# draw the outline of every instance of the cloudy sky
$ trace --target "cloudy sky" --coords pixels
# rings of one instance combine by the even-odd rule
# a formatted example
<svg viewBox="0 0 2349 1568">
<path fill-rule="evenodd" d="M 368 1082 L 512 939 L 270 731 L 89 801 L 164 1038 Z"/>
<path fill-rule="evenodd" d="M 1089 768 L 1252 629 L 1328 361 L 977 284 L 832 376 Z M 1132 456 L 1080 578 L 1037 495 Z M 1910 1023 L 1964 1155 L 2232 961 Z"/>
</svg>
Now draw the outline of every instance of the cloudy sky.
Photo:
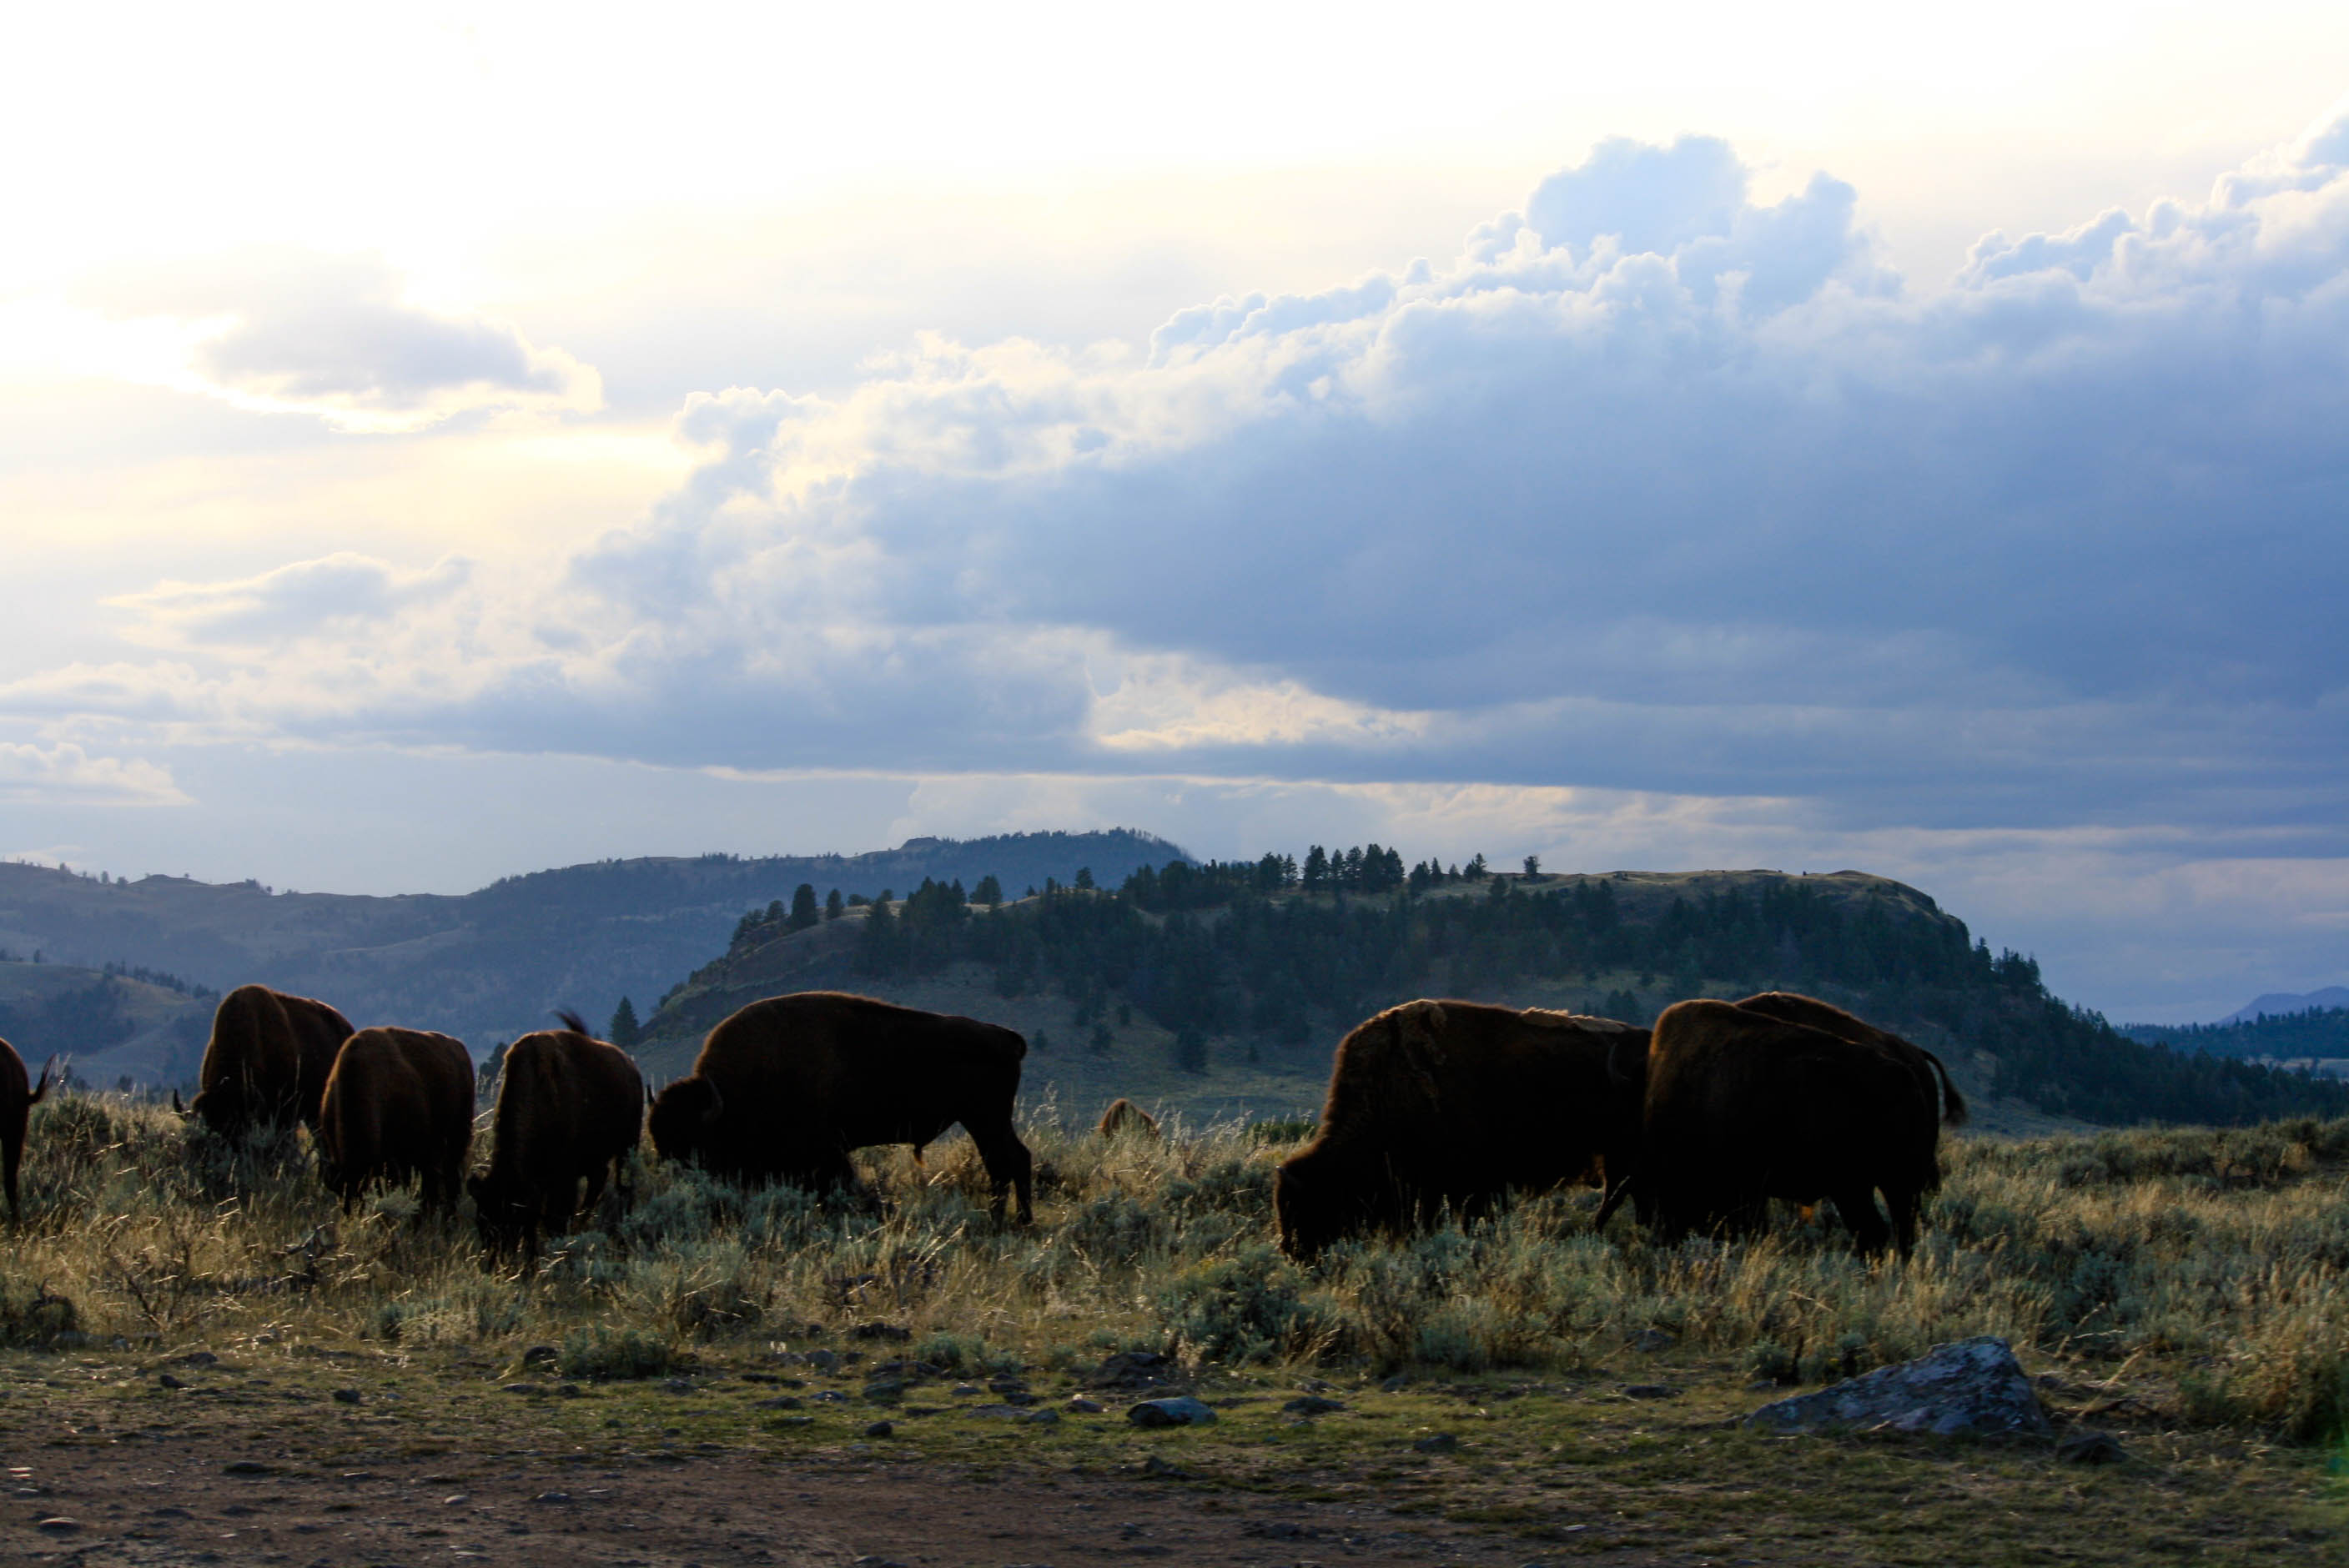
<svg viewBox="0 0 2349 1568">
<path fill-rule="evenodd" d="M 2059 992 L 2127 1019 L 2215 1017 L 2261 992 L 2349 981 L 2349 12 L 2336 5 L 1991 4 L 1902 18 L 1880 5 L 1485 8 L 1264 5 L 637 9 L 240 7 L 34 18 L 0 64 L 0 130 L 14 150 L 0 290 L 0 854 L 336 891 L 462 891 L 508 872 L 616 854 L 871 849 L 913 834 L 1133 824 L 1217 856 L 1377 838 L 1413 857 L 1540 854 L 1551 868 L 1860 867 L 1917 882 L 1994 942 L 2037 951 Z"/>
</svg>

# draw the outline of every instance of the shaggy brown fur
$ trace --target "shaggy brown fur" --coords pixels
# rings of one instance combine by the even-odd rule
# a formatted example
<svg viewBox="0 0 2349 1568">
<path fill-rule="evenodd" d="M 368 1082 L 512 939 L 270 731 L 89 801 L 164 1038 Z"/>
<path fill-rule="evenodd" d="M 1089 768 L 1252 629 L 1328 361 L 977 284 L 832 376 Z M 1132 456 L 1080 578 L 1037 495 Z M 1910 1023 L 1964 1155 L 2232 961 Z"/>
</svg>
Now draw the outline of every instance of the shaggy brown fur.
<svg viewBox="0 0 2349 1568">
<path fill-rule="evenodd" d="M 1102 1140 L 1113 1140 L 1122 1136 L 1138 1137 L 1155 1141 L 1163 1138 L 1158 1122 L 1152 1115 L 1127 1099 L 1122 1097 L 1110 1103 L 1098 1124 L 1097 1134 Z"/>
<path fill-rule="evenodd" d="M 809 992 L 754 1001 L 712 1029 L 688 1077 L 669 1084 L 657 1098 L 648 1122 L 656 1150 L 666 1159 L 695 1161 L 723 1176 L 786 1181 L 820 1188 L 854 1182 L 851 1150 L 876 1144 L 910 1143 L 916 1152 L 957 1121 L 970 1133 L 993 1185 L 993 1212 L 1002 1219 L 1008 1188 L 1016 1187 L 1019 1222 L 1031 1219 L 1032 1160 L 1013 1129 L 1012 1113 L 1027 1043 L 1013 1030 L 964 1017 L 935 1014 L 839 992 Z"/>
<path fill-rule="evenodd" d="M 1949 1126 L 1963 1125 L 1969 1114 L 1966 1104 L 1937 1055 L 1828 1003 L 1799 994 L 1773 991 L 1744 997 L 1733 1005 L 1788 1022 L 1806 1025 L 1857 1043 L 1872 1046 L 1911 1068 L 1929 1100 L 1938 1094 L 1941 1106 L 1941 1122 Z"/>
<path fill-rule="evenodd" d="M 370 1183 L 403 1184 L 412 1177 L 420 1178 L 422 1211 L 454 1210 L 471 1139 L 475 1088 L 472 1061 L 463 1044 L 443 1034 L 391 1027 L 371 1027 L 355 1034 L 342 1046 L 327 1079 L 317 1132 L 321 1179 L 341 1197 L 347 1212 Z"/>
<path fill-rule="evenodd" d="M 592 1037 L 575 1015 L 564 1015 L 566 1029 L 527 1033 L 508 1047 L 499 1079 L 492 1162 L 487 1171 L 468 1178 L 481 1240 L 493 1252 L 519 1245 L 534 1256 L 543 1227 L 568 1225 L 574 1216 L 599 1202 L 609 1173 L 624 1180 L 626 1156 L 638 1144 L 645 1107 L 644 1083 L 636 1064 L 618 1047 Z"/>
<path fill-rule="evenodd" d="M 200 1089 L 187 1110 L 232 1140 L 258 1126 L 285 1126 L 295 1120 L 316 1129 L 326 1085 L 340 1047 L 355 1031 L 341 1013 L 325 1003 L 250 984 L 232 991 L 220 1002 L 200 1070 Z"/>
<path fill-rule="evenodd" d="M 45 1064 L 38 1086 L 28 1088 L 28 1074 L 21 1057 L 8 1042 L 0 1038 L 0 1177 L 5 1177 L 5 1192 L 12 1219 L 21 1218 L 18 1197 L 19 1169 L 26 1135 L 30 1107 L 45 1099 L 55 1058 Z"/>
<path fill-rule="evenodd" d="M 1642 1217 L 1666 1237 L 1695 1230 L 1759 1229 L 1772 1197 L 1803 1203 L 1829 1199 L 1864 1249 L 1874 1251 L 1894 1243 L 1905 1258 L 1913 1245 L 1919 1203 L 1940 1181 L 1937 1153 L 1943 1099 L 1914 1063 L 1884 1047 L 1721 1001 L 1693 1000 L 1674 1005 L 1658 1019 L 1646 1061 L 1643 1139 L 1634 1186 Z M 1889 1228 L 1874 1200 L 1880 1189 L 1891 1213 Z M 1601 1211 L 1600 1223 L 1623 1194 L 1619 1189 Z"/>
<path fill-rule="evenodd" d="M 1637 1138 L 1638 1088 L 1617 1083 L 1607 1068 L 1611 1046 L 1644 1049 L 1646 1031 L 1611 1020 L 1457 1001 L 1422 999 L 1383 1012 L 1355 1028 L 1338 1048 L 1318 1138 L 1276 1172 L 1275 1205 L 1283 1249 L 1307 1257 L 1341 1237 L 1373 1230 L 1404 1230 L 1425 1224 L 1444 1203 L 1471 1213 L 1485 1209 L 1511 1190 L 1539 1191 L 1569 1181 L 1596 1180 L 1624 1163 Z"/>
</svg>

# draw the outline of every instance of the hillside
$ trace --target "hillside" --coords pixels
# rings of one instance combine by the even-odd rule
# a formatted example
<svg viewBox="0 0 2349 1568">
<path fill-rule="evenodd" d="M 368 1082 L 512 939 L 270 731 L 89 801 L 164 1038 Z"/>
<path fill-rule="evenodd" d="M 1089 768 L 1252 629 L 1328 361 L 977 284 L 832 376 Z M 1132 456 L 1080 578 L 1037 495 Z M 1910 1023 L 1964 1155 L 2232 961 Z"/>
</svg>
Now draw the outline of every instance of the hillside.
<svg viewBox="0 0 2349 1568">
<path fill-rule="evenodd" d="M 2166 1026 L 2131 1025 L 2123 1031 L 2133 1039 L 2178 1050 L 2244 1059 L 2302 1066 L 2330 1078 L 2349 1078 L 2349 1006 L 2318 1005 L 2289 1012 L 2258 1010 L 2213 1025 Z"/>
<path fill-rule="evenodd" d="M 851 856 L 653 858 L 601 861 L 505 879 L 469 894 L 380 896 L 274 892 L 253 882 L 220 885 L 163 875 L 120 882 L 27 864 L 0 863 L 0 950 L 89 968 L 119 964 L 170 972 L 217 991 L 255 981 L 330 1000 L 359 1025 L 393 1022 L 450 1032 L 480 1049 L 545 1023 L 557 1006 L 605 1019 L 624 995 L 644 1005 L 725 944 L 743 908 L 791 898 L 798 884 L 867 896 L 919 883 L 995 875 L 1012 889 L 1073 878 L 1082 867 L 1113 882 L 1141 864 L 1182 853 L 1154 836 L 1123 830 L 1091 833 L 1029 833 L 965 841 L 917 837 L 893 850 Z"/>
<path fill-rule="evenodd" d="M 1921 891 L 1857 872 L 1797 876 L 1765 871 L 1451 877 L 1423 866 L 1309 890 L 1290 861 L 1270 856 L 1254 866 L 1143 868 L 1117 890 L 1061 890 L 988 912 L 966 906 L 957 888 L 923 887 L 895 904 L 798 929 L 753 913 L 724 954 L 694 973 L 647 1023 L 640 1050 L 656 1078 L 686 1071 L 701 1033 L 744 1001 L 791 990 L 836 985 L 999 1021 L 1031 1036 L 1028 1093 L 1084 1118 L 1118 1093 L 1195 1115 L 1296 1113 L 1318 1103 L 1334 1043 L 1353 1022 L 1393 1002 L 1430 993 L 1650 1020 L 1673 999 L 1785 987 L 1824 995 L 1900 1030 L 1942 1054 L 1993 1131 L 2160 1120 L 2234 1122 L 2349 1109 L 2349 1090 L 2260 1067 L 2139 1045 L 2048 994 L 2029 958 L 1992 953 Z"/>
<path fill-rule="evenodd" d="M 126 1078 L 140 1084 L 192 1080 L 206 1039 L 215 996 L 167 976 L 129 975 L 70 965 L 0 958 L 0 1036 L 15 1047 L 36 1075 L 51 1055 L 69 1055 L 75 1078 L 88 1084 L 111 1087 Z"/>
</svg>

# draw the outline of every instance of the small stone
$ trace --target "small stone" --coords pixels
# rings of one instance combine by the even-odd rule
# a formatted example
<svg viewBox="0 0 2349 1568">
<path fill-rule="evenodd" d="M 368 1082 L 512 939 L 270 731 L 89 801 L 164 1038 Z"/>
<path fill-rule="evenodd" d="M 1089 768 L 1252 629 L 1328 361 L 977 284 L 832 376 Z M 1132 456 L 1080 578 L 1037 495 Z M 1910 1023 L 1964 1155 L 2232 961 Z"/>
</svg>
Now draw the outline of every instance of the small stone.
<svg viewBox="0 0 2349 1568">
<path fill-rule="evenodd" d="M 821 1348 L 804 1353 L 804 1364 L 825 1372 L 829 1372 L 839 1367 L 841 1358 L 838 1354 L 829 1349 Z"/>
<path fill-rule="evenodd" d="M 977 1385 L 968 1383 L 962 1383 L 955 1386 L 948 1391 L 952 1397 L 976 1397 L 984 1391 Z"/>
<path fill-rule="evenodd" d="M 801 1427 L 812 1426 L 815 1418 L 804 1415 L 787 1415 L 776 1418 L 772 1425 L 780 1427 Z"/>
<path fill-rule="evenodd" d="M 1343 1411 L 1349 1408 L 1341 1401 L 1312 1395 L 1308 1395 L 1290 1399 L 1280 1408 L 1284 1413 L 1310 1417 Z"/>
<path fill-rule="evenodd" d="M 67 1516 L 52 1516 L 37 1521 L 35 1528 L 48 1533 L 62 1535 L 79 1532 L 83 1527 L 79 1521 Z"/>
<path fill-rule="evenodd" d="M 1128 1408 L 1127 1418 L 1135 1425 L 1146 1428 L 1156 1428 L 1212 1423 L 1217 1419 L 1216 1412 L 1200 1399 L 1185 1396 L 1142 1401 Z"/>
<path fill-rule="evenodd" d="M 1392 1393 L 1402 1391 L 1409 1386 L 1410 1380 L 1407 1375 L 1398 1373 L 1389 1377 L 1381 1383 L 1380 1387 L 1383 1392 Z"/>
<path fill-rule="evenodd" d="M 895 1430 L 894 1424 L 887 1420 L 879 1420 L 868 1424 L 864 1429 L 864 1437 L 874 1439 L 886 1439 L 894 1436 Z"/>
<path fill-rule="evenodd" d="M 1024 1424 L 1046 1426 L 1057 1425 L 1061 1418 L 1058 1411 L 1050 1408 L 1027 1409 L 1015 1418 Z"/>
<path fill-rule="evenodd" d="M 543 1384 L 529 1381 L 515 1381 L 502 1385 L 502 1391 L 523 1396 L 543 1396 L 547 1392 Z"/>
<path fill-rule="evenodd" d="M 525 1349 L 521 1358 L 523 1365 L 532 1366 L 555 1362 L 560 1357 L 557 1349 L 552 1346 L 539 1345 Z"/>
<path fill-rule="evenodd" d="M 753 1401 L 754 1408 L 793 1410 L 803 1408 L 803 1400 L 792 1396 L 780 1396 Z"/>
<path fill-rule="evenodd" d="M 664 1380 L 660 1386 L 664 1390 L 672 1394 L 691 1394 L 696 1392 L 696 1387 L 689 1378 L 679 1377 L 673 1377 Z"/>
<path fill-rule="evenodd" d="M 273 1473 L 274 1467 L 263 1461 L 249 1460 L 243 1460 L 230 1462 L 222 1466 L 223 1474 L 244 1476 L 265 1475 Z"/>
<path fill-rule="evenodd" d="M 185 1381 L 169 1373 L 159 1374 L 157 1381 L 160 1387 L 168 1389 L 184 1389 L 189 1386 Z"/>
<path fill-rule="evenodd" d="M 2093 1429 L 2083 1429 L 2066 1435 L 2057 1445 L 2056 1457 L 2064 1462 L 2093 1465 L 2122 1462 L 2128 1457 L 2120 1442 L 2109 1432 Z"/>
<path fill-rule="evenodd" d="M 1413 1446 L 1416 1451 L 1426 1453 L 1445 1453 L 1455 1451 L 1460 1444 L 1456 1435 L 1448 1433 L 1437 1433 L 1417 1440 Z"/>
<path fill-rule="evenodd" d="M 557 1387 L 556 1393 L 560 1398 L 572 1398 L 583 1397 L 583 1390 L 577 1383 L 565 1382 Z"/>
<path fill-rule="evenodd" d="M 1682 1391 L 1678 1387 L 1666 1384 L 1631 1384 L 1623 1386 L 1620 1390 L 1625 1398 L 1639 1400 L 1666 1399 L 1679 1397 Z"/>
<path fill-rule="evenodd" d="M 350 1387 L 333 1389 L 331 1397 L 336 1402 L 354 1406 L 359 1405 L 364 1400 L 360 1389 Z"/>
<path fill-rule="evenodd" d="M 812 1399 L 821 1402 L 845 1402 L 850 1397 L 841 1390 L 826 1389 L 811 1396 Z"/>
<path fill-rule="evenodd" d="M 180 1365 L 197 1367 L 212 1367 L 218 1364 L 219 1358 L 216 1354 L 207 1351 L 195 1351 L 181 1356 L 176 1358 Z"/>
<path fill-rule="evenodd" d="M 558 1504 L 568 1503 L 573 1501 L 571 1494 L 565 1491 L 547 1491 L 534 1495 L 531 1500 L 533 1503 L 549 1504 Z"/>
<path fill-rule="evenodd" d="M 1071 1396 L 1064 1404 L 1063 1408 L 1072 1413 L 1082 1414 L 1100 1414 L 1105 1409 L 1102 1404 L 1081 1396 Z"/>
<path fill-rule="evenodd" d="M 470 1494 L 457 1493 L 443 1498 L 441 1501 L 443 1506 L 461 1506 L 471 1502 Z"/>
</svg>

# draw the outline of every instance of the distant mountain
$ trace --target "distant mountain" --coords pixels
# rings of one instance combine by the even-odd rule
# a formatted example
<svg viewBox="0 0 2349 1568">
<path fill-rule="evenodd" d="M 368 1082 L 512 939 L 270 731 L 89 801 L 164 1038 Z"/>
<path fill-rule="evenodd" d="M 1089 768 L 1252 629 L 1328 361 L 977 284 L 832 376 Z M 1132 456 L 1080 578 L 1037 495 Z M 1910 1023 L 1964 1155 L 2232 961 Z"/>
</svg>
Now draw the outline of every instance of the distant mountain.
<svg viewBox="0 0 2349 1568">
<path fill-rule="evenodd" d="M 712 951 L 722 951 L 745 910 L 791 899 L 797 885 L 867 896 L 909 891 L 926 878 L 971 886 L 993 873 L 1011 894 L 1088 870 L 1112 886 L 1143 864 L 1185 858 L 1178 847 L 1143 831 L 1018 833 L 965 841 L 916 837 L 895 849 L 855 855 L 655 858 L 607 861 L 512 877 L 464 896 L 275 893 L 254 882 L 219 885 L 162 875 L 119 882 L 52 868 L 0 862 L 0 953 L 94 969 L 111 964 L 166 971 L 217 991 L 254 981 L 329 1000 L 358 1025 L 394 1023 L 448 1031 L 483 1053 L 494 1043 L 549 1023 L 553 1008 L 572 1007 L 600 1026 L 625 995 L 643 1012 Z M 41 1047 L 76 1051 L 84 1078 L 113 1080 L 89 1040 Z"/>
<path fill-rule="evenodd" d="M 2319 1010 L 2349 1008 L 2349 987 L 2333 986 L 2306 994 L 2266 994 L 2218 1022 L 2222 1026 L 2248 1022 L 2263 1015 L 2277 1016 Z"/>
</svg>

